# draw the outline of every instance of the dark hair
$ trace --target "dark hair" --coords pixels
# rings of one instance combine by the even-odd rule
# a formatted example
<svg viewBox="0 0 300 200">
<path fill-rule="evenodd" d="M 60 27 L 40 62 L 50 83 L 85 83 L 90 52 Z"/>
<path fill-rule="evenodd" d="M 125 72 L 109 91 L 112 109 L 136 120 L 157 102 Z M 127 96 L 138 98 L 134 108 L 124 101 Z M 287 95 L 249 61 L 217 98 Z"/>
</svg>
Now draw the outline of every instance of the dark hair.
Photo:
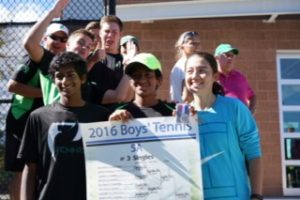
<svg viewBox="0 0 300 200">
<path fill-rule="evenodd" d="M 212 69 L 213 73 L 213 74 L 218 73 L 218 66 L 217 62 L 215 58 L 212 54 L 205 52 L 197 52 L 190 56 L 190 58 L 196 56 L 200 57 L 204 59 L 208 62 Z M 215 81 L 213 84 L 212 90 L 213 94 L 217 95 L 221 95 L 224 96 L 225 94 L 223 86 L 218 82 Z"/>
<path fill-rule="evenodd" d="M 121 32 L 123 29 L 123 24 L 121 20 L 116 16 L 112 15 L 107 15 L 109 16 L 103 16 L 100 21 L 100 28 L 101 30 L 101 26 L 105 23 L 114 23 L 118 24 L 118 25 L 120 29 Z"/>
<path fill-rule="evenodd" d="M 64 52 L 59 54 L 54 57 L 50 64 L 49 71 L 50 76 L 53 78 L 56 71 L 58 71 L 62 68 L 66 67 L 67 66 L 73 66 L 74 68 L 74 69 L 80 78 L 87 74 L 87 64 L 85 60 L 79 55 L 75 53 L 71 52 Z"/>
</svg>

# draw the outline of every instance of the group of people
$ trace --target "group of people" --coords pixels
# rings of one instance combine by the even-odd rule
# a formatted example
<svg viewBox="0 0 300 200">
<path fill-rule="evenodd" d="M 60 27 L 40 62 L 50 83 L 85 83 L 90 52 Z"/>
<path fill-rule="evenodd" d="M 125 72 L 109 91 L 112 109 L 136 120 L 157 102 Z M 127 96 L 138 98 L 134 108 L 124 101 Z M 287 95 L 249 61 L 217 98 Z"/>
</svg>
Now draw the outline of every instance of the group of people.
<svg viewBox="0 0 300 200">
<path fill-rule="evenodd" d="M 70 0 L 58 0 L 53 8 L 46 15 L 33 25 L 24 39 L 23 45 L 28 54 L 20 66 L 8 82 L 8 90 L 13 93 L 13 101 L 7 116 L 6 127 L 6 145 L 5 164 L 6 170 L 15 172 L 9 188 L 11 199 L 33 200 L 86 199 L 86 185 L 85 168 L 82 139 L 74 135 L 77 131 L 79 123 L 97 122 L 111 120 L 120 120 L 124 122 L 132 118 L 173 116 L 176 103 L 186 102 L 193 108 L 199 120 L 199 129 L 201 157 L 206 157 L 222 151 L 225 152 L 221 156 L 206 163 L 202 167 L 204 199 L 262 199 L 262 167 L 260 139 L 258 128 L 252 114 L 255 109 L 255 96 L 245 77 L 233 68 L 234 58 L 240 51 L 229 44 L 222 44 L 216 48 L 215 55 L 197 51 L 200 41 L 198 33 L 189 31 L 182 34 L 176 44 L 178 52 L 178 60 L 171 72 L 170 89 L 171 103 L 158 98 L 157 92 L 163 80 L 163 71 L 160 61 L 153 54 L 140 52 L 139 42 L 136 37 L 129 35 L 122 37 L 123 23 L 117 16 L 103 16 L 99 22 L 91 22 L 85 28 L 76 30 L 70 33 L 67 27 L 58 23 L 51 23 L 54 18 L 59 17 Z M 249 170 L 247 175 L 246 158 Z M 232 96 L 239 98 L 225 97 Z"/>
<path fill-rule="evenodd" d="M 246 78 L 242 73 L 235 69 L 235 61 L 236 57 L 239 53 L 239 49 L 235 48 L 231 44 L 223 43 L 217 46 L 215 50 L 214 55 L 218 65 L 218 75 L 219 73 L 218 81 L 223 87 L 224 91 L 224 95 L 232 97 L 237 98 L 243 102 L 250 110 L 253 114 L 255 112 L 256 104 L 256 98 L 255 94 L 253 90 L 249 84 Z M 184 82 L 185 79 L 186 63 L 187 60 L 190 56 L 199 51 L 200 47 L 200 42 L 199 33 L 192 31 L 188 31 L 181 34 L 175 45 L 177 52 L 176 57 L 177 61 L 173 67 L 171 72 L 170 79 L 170 97 L 172 101 L 177 102 L 185 102 L 191 100 L 191 94 L 188 92 Z"/>
</svg>

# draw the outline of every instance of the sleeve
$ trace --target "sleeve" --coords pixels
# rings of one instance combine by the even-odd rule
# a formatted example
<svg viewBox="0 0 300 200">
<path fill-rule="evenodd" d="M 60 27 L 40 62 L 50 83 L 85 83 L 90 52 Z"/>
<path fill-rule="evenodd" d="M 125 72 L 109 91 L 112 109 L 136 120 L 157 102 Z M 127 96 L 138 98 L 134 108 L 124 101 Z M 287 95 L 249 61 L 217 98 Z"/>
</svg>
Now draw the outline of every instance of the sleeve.
<svg viewBox="0 0 300 200">
<path fill-rule="evenodd" d="M 27 55 L 23 60 L 21 64 L 18 65 L 17 69 L 13 74 L 11 78 L 11 79 L 16 81 L 22 83 L 26 84 L 27 83 L 34 77 L 37 71 L 37 64 L 32 61 Z"/>
<path fill-rule="evenodd" d="M 82 95 L 84 100 L 90 102 L 90 103 L 99 104 L 101 103 L 103 98 L 106 91 L 106 90 L 103 89 L 96 84 L 92 82 L 87 82 L 82 88 Z"/>
<path fill-rule="evenodd" d="M 44 53 L 42 58 L 40 62 L 39 64 L 38 62 L 38 67 L 41 71 L 43 75 L 47 75 L 50 73 L 48 72 L 50 64 L 55 55 L 49 51 L 45 49 L 44 48 Z"/>
<path fill-rule="evenodd" d="M 17 157 L 22 159 L 27 163 L 31 162 L 32 163 L 37 163 L 38 159 L 38 132 L 37 127 L 38 127 L 36 123 L 35 117 L 31 114 L 28 119 L 25 127 L 23 136 Z"/>
<path fill-rule="evenodd" d="M 241 102 L 239 101 L 235 101 L 236 103 L 236 127 L 238 134 L 240 146 L 245 155 L 247 160 L 255 159 L 256 158 L 261 157 L 262 153 L 261 151 L 260 138 L 259 131 L 256 122 L 248 108 Z"/>
</svg>

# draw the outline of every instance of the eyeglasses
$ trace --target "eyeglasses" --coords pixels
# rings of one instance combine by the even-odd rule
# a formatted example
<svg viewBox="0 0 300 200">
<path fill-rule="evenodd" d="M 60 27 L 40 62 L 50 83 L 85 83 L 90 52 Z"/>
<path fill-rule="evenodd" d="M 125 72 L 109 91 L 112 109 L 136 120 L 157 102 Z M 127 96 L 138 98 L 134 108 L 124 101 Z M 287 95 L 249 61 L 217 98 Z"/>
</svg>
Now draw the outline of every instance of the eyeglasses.
<svg viewBox="0 0 300 200">
<path fill-rule="evenodd" d="M 62 37 L 55 35 L 49 35 L 49 39 L 50 38 L 55 41 L 60 41 L 62 43 L 66 43 L 68 39 L 67 37 Z"/>
</svg>

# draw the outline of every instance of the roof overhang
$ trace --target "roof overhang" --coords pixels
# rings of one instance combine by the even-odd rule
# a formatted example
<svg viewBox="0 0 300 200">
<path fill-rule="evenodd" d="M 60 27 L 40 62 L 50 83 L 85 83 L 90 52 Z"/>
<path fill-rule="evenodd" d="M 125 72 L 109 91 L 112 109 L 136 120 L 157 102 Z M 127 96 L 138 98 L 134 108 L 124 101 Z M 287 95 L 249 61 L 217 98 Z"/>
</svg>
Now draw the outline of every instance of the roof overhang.
<svg viewBox="0 0 300 200">
<path fill-rule="evenodd" d="M 156 20 L 180 19 L 197 18 L 205 18 L 228 17 L 254 16 L 265 15 L 271 15 L 270 20 L 270 22 L 275 20 L 278 15 L 296 14 L 300 14 L 300 0 L 191 0 L 189 1 L 176 1 L 172 2 L 150 3 L 129 4 L 117 5 L 116 10 L 116 15 L 124 21 L 139 21 L 144 22 Z"/>
</svg>

